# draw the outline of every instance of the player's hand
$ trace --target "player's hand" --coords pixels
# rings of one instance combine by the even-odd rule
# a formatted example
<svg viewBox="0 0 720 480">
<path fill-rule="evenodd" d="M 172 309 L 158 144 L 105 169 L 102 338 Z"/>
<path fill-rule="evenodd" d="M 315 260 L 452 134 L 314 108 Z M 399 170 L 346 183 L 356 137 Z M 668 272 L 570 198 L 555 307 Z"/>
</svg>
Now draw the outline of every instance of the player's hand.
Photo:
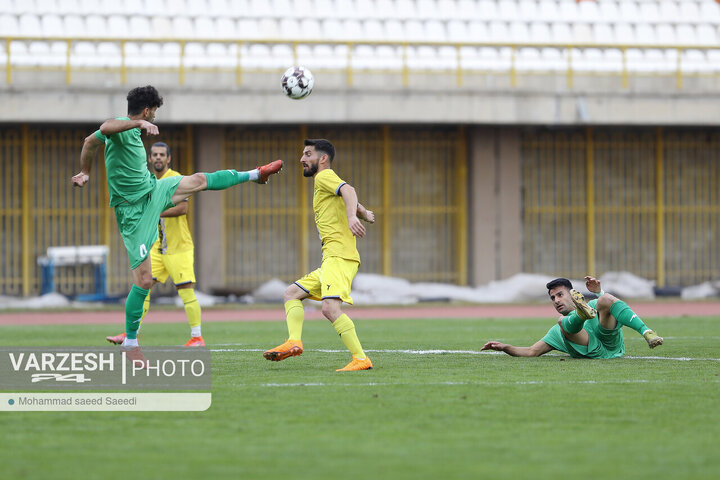
<svg viewBox="0 0 720 480">
<path fill-rule="evenodd" d="M 365 212 L 364 216 L 364 220 L 371 224 L 375 222 L 375 217 L 374 212 L 366 209 Z"/>
<path fill-rule="evenodd" d="M 159 134 L 159 130 L 157 126 L 149 122 L 144 120 L 140 120 L 140 127 L 138 127 L 142 130 L 145 130 L 148 135 L 157 135 Z"/>
<path fill-rule="evenodd" d="M 586 288 L 591 292 L 596 294 L 601 292 L 601 286 L 600 281 L 595 278 L 590 276 L 586 276 L 585 278 L 586 282 Z"/>
<path fill-rule="evenodd" d="M 365 228 L 357 217 L 358 216 L 353 216 L 348 219 L 349 228 L 355 237 L 361 238 L 364 237 L 366 232 Z"/>
<path fill-rule="evenodd" d="M 72 181 L 73 186 L 82 187 L 89 181 L 89 175 L 83 172 L 80 172 L 72 177 L 71 181 Z"/>
<path fill-rule="evenodd" d="M 494 341 L 488 341 L 481 349 L 481 351 L 488 350 L 503 351 L 503 350 L 507 345 L 500 342 Z"/>
</svg>

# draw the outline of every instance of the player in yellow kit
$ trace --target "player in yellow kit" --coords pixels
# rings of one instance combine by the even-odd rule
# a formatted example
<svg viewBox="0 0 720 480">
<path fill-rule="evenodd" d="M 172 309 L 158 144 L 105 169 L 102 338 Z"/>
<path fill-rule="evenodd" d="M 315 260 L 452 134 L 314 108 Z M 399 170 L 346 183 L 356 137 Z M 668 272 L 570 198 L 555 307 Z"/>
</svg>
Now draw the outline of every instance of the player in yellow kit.
<svg viewBox="0 0 720 480">
<path fill-rule="evenodd" d="M 284 297 L 289 335 L 287 342 L 263 353 L 265 358 L 272 361 L 280 361 L 303 353 L 301 337 L 304 318 L 303 299 L 310 298 L 322 301 L 322 313 L 332 324 L 353 357 L 350 363 L 337 371 L 369 370 L 373 367 L 371 360 L 365 354 L 359 341 L 352 320 L 341 311 L 342 301 L 352 305 L 350 293 L 352 281 L 358 270 L 360 259 L 356 246 L 356 237 L 363 237 L 366 231 L 360 219 L 374 223 L 374 214 L 359 203 L 355 189 L 338 177 L 331 167 L 335 154 L 335 147 L 328 141 L 323 139 L 311 140 L 307 139 L 301 160 L 304 177 L 314 177 L 313 207 L 315 220 L 322 244 L 323 259 L 320 268 L 304 276 L 286 289 Z"/>
<path fill-rule="evenodd" d="M 153 284 L 158 282 L 165 283 L 169 276 L 174 283 L 183 302 L 191 329 L 191 338 L 184 346 L 205 346 L 201 333 L 201 310 L 194 291 L 195 278 L 194 269 L 194 245 L 187 222 L 188 200 L 185 200 L 162 212 L 158 226 L 158 238 L 150 250 L 151 257 Z M 169 145 L 158 142 L 152 145 L 149 158 L 150 167 L 158 180 L 181 175 L 169 167 L 172 159 Z M 121 344 L 125 339 L 125 333 L 107 338 L 110 343 Z M 149 310 L 150 292 L 145 299 L 141 321 Z"/>
</svg>

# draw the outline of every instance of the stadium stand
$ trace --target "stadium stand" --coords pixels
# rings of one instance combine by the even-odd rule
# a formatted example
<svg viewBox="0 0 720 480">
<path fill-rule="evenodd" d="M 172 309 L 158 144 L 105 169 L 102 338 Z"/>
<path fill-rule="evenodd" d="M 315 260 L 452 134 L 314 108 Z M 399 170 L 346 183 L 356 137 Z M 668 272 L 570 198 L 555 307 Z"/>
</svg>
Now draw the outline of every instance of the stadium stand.
<svg viewBox="0 0 720 480">
<path fill-rule="evenodd" d="M 720 26 L 720 4 L 711 0 L 626 1 L 524 0 L 386 0 L 382 1 L 364 0 L 206 0 L 188 1 L 138 0 L 89 2 L 82 0 L 1 0 L 0 5 L 0 37 L 13 38 L 31 37 L 44 46 L 11 48 L 10 65 L 58 65 L 64 62 L 66 53 L 41 37 L 108 39 L 139 38 L 152 39 L 247 41 L 292 41 L 313 40 L 363 42 L 486 43 L 490 45 L 464 48 L 459 56 L 451 51 L 451 46 L 428 45 L 406 51 L 407 67 L 414 69 L 507 69 L 512 52 L 499 44 L 537 44 L 540 48 L 525 48 L 512 60 L 518 70 L 568 68 L 568 56 L 546 44 L 602 44 L 600 49 L 581 48 L 572 67 L 577 70 L 620 71 L 624 63 L 616 58 L 621 46 L 639 45 L 625 61 L 627 70 L 643 72 L 666 72 L 678 68 L 675 54 L 660 51 L 655 47 L 718 47 L 718 30 Z M 217 45 L 202 41 L 188 51 L 204 61 L 187 59 L 190 65 L 213 67 L 251 67 L 260 64 L 285 65 L 285 50 L 279 49 L 280 58 L 273 58 L 274 48 L 267 49 L 271 56 L 258 63 L 254 51 L 241 50 L 250 56 L 225 56 Z M 357 64 L 341 49 L 319 49 L 318 65 L 342 68 L 351 60 L 354 68 L 367 66 L 363 58 L 381 56 L 381 68 L 402 68 L 402 56 L 388 55 L 386 47 L 373 44 L 357 50 Z M 706 48 L 684 49 L 681 59 L 689 71 L 718 71 L 720 65 Z M 144 63 L 160 65 L 168 62 L 161 59 L 163 48 L 143 48 Z M 71 64 L 81 65 L 85 62 L 72 59 Z"/>
</svg>

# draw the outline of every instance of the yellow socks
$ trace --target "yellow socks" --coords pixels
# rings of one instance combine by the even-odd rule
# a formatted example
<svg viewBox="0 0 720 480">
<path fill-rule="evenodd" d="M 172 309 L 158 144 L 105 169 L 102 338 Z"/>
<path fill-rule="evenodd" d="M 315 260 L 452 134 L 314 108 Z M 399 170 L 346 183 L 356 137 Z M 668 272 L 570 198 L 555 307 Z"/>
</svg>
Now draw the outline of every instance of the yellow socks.
<svg viewBox="0 0 720 480">
<path fill-rule="evenodd" d="M 178 289 L 178 294 L 183 301 L 186 313 L 192 332 L 192 336 L 200 336 L 201 314 L 201 310 L 193 289 L 191 288 L 185 288 L 181 289 Z"/>
<path fill-rule="evenodd" d="M 288 327 L 288 339 L 297 341 L 301 340 L 303 323 L 304 323 L 304 310 L 301 300 L 293 299 L 295 300 L 290 300 L 285 303 L 286 319 Z"/>
<path fill-rule="evenodd" d="M 365 360 L 366 356 L 362 348 L 356 333 L 355 327 L 353 321 L 345 314 L 343 314 L 336 319 L 333 325 L 338 334 L 340 335 L 343 342 L 354 357 Z"/>
</svg>

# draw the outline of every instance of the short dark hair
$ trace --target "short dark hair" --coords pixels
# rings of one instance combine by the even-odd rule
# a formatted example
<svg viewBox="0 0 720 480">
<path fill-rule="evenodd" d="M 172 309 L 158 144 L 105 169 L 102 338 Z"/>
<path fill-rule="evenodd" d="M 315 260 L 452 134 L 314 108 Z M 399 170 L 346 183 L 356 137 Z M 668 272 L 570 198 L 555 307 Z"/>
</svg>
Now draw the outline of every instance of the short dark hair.
<svg viewBox="0 0 720 480">
<path fill-rule="evenodd" d="M 563 286 L 570 290 L 571 289 L 573 288 L 572 283 L 566 278 L 564 278 L 560 277 L 562 278 L 557 278 L 553 280 L 546 284 L 546 288 L 548 289 L 548 292 L 553 289 L 557 287 Z"/>
<path fill-rule="evenodd" d="M 304 146 L 314 146 L 315 150 L 324 154 L 327 154 L 331 164 L 333 160 L 335 155 L 335 148 L 331 142 L 325 139 L 304 139 Z"/>
<path fill-rule="evenodd" d="M 141 113 L 144 108 L 151 108 L 163 106 L 163 99 L 155 87 L 148 85 L 149 86 L 133 88 L 127 95 L 128 107 L 128 115 L 135 115 Z"/>
<path fill-rule="evenodd" d="M 166 143 L 162 142 L 157 142 L 151 145 L 151 149 L 154 147 L 165 147 L 166 151 L 166 155 L 169 157 L 171 156 L 170 149 L 170 148 Z"/>
</svg>

